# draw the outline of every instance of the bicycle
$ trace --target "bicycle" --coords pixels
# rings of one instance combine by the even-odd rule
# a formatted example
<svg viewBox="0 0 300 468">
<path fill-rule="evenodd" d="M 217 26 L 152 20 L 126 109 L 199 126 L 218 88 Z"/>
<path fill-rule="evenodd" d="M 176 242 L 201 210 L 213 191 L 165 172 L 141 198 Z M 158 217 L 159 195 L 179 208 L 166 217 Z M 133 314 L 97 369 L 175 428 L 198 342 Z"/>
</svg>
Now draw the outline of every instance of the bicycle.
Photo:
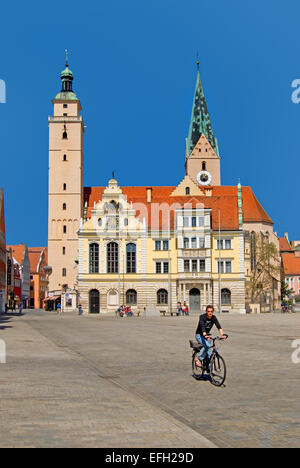
<svg viewBox="0 0 300 468">
<path fill-rule="evenodd" d="M 193 374 L 196 379 L 200 380 L 204 378 L 204 374 L 206 371 L 209 375 L 211 383 L 215 386 L 219 387 L 223 385 L 226 379 L 227 374 L 225 361 L 220 354 L 216 346 L 216 341 L 220 341 L 223 340 L 219 337 L 211 338 L 213 344 L 211 348 L 212 352 L 210 360 L 207 355 L 202 364 L 201 368 L 197 366 L 195 361 L 200 351 L 203 347 L 203 345 L 194 340 L 190 340 L 190 345 L 193 350 L 192 360 L 192 364 Z M 226 339 L 230 336 L 224 334 Z"/>
</svg>

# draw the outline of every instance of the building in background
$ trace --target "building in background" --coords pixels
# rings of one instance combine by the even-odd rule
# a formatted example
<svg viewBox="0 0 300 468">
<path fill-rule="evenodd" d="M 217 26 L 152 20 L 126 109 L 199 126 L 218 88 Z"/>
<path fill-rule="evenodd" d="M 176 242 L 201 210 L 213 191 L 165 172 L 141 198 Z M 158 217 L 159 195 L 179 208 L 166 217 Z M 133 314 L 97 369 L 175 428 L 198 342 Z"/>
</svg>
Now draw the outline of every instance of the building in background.
<svg viewBox="0 0 300 468">
<path fill-rule="evenodd" d="M 209 303 L 224 312 L 245 313 L 246 309 L 253 310 L 246 292 L 246 286 L 254 275 L 256 249 L 254 237 L 259 236 L 275 247 L 278 263 L 280 263 L 278 238 L 273 231 L 273 223 L 249 187 L 221 185 L 221 159 L 198 69 L 191 119 L 185 147 L 185 173 L 179 184 L 167 187 L 120 187 L 113 176 L 106 187 L 83 187 L 83 140 L 84 128 L 80 101 L 72 90 L 73 74 L 67 65 L 61 74 L 62 88 L 53 101 L 54 113 L 49 118 L 49 229 L 48 239 L 49 264 L 52 269 L 49 297 L 62 296 L 62 306 L 69 310 L 76 309 L 77 293 L 86 313 L 113 310 L 124 302 L 141 309 L 150 305 L 160 310 L 175 310 L 178 301 L 189 303 L 191 312 L 199 312 Z M 268 303 L 269 310 L 280 307 L 280 273 L 272 275 L 269 289 L 260 294 L 260 304 Z"/>
<path fill-rule="evenodd" d="M 21 278 L 22 298 L 23 308 L 28 308 L 30 300 L 30 265 L 29 258 L 28 249 L 26 245 L 20 244 L 21 245 L 9 246 L 8 245 L 8 249 L 11 249 L 13 258 L 15 262 L 19 264 Z"/>
<path fill-rule="evenodd" d="M 288 287 L 288 289 L 293 291 L 293 299 L 300 300 L 300 241 L 289 241 L 288 234 L 286 232 L 284 237 L 279 239 L 280 241 L 280 250 L 282 263 L 283 273 L 283 277 Z"/>
<path fill-rule="evenodd" d="M 3 189 L 1 187 L 0 192 L 0 313 L 5 312 L 5 308 L 7 292 L 6 283 L 6 245 L 5 224 L 4 201 Z"/>
<path fill-rule="evenodd" d="M 30 308 L 41 309 L 44 307 L 44 301 L 47 295 L 48 291 L 48 286 L 49 282 L 47 274 L 48 260 L 48 249 L 44 247 L 29 247 L 28 249 L 30 265 Z"/>
</svg>

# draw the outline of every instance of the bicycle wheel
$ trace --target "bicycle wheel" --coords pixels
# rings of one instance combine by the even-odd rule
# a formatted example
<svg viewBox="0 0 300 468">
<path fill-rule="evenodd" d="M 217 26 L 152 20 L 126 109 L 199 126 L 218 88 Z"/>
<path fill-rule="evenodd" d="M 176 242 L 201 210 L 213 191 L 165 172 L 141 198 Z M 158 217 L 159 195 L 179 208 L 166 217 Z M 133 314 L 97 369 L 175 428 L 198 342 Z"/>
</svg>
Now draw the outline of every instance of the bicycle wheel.
<svg viewBox="0 0 300 468">
<path fill-rule="evenodd" d="M 192 365 L 193 373 L 194 377 L 199 378 L 201 378 L 203 376 L 203 372 L 202 368 L 200 368 L 196 365 L 195 360 L 197 357 L 199 353 L 199 351 L 194 351 L 192 359 Z"/>
<path fill-rule="evenodd" d="M 210 375 L 212 384 L 216 386 L 221 386 L 224 384 L 226 377 L 226 367 L 224 359 L 218 354 L 215 354 L 212 358 L 212 359 L 210 363 Z"/>
</svg>

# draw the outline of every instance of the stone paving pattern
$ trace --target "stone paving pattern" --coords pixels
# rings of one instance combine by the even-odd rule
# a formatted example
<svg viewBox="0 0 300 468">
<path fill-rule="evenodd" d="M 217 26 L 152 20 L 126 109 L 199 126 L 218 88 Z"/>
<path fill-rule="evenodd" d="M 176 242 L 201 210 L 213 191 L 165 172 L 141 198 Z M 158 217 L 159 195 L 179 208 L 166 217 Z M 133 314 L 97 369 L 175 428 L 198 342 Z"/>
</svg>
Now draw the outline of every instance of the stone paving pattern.
<svg viewBox="0 0 300 468">
<path fill-rule="evenodd" d="M 300 447 L 300 366 L 292 363 L 292 341 L 300 337 L 300 314 L 275 314 L 256 316 L 222 316 L 223 329 L 230 334 L 230 340 L 219 347 L 228 367 L 228 376 L 225 388 L 215 388 L 208 382 L 197 381 L 192 377 L 191 356 L 188 340 L 193 337 L 198 317 L 118 318 L 110 316 L 93 316 L 59 315 L 37 311 L 26 311 L 22 317 L 0 318 L 0 338 L 7 342 L 7 364 L 0 364 L 0 447 L 214 447 L 285 447 Z"/>
</svg>

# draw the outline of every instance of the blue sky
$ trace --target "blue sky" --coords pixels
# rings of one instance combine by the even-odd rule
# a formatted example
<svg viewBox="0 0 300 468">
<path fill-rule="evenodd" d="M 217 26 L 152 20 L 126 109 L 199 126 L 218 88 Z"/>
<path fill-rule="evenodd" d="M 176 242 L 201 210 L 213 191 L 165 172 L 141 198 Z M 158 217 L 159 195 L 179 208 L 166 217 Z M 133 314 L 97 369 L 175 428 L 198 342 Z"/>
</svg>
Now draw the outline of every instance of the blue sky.
<svg viewBox="0 0 300 468">
<path fill-rule="evenodd" d="M 250 185 L 272 219 L 279 235 L 288 230 L 291 239 L 300 239 L 299 201 L 300 105 L 291 103 L 292 81 L 300 77 L 299 1 L 255 0 L 244 2 L 237 0 L 160 0 L 94 1 L 65 3 L 54 0 L 47 4 L 31 1 L 1 5 L 0 53 L 0 79 L 5 80 L 7 88 L 7 104 L 0 104 L 0 184 L 5 190 L 7 244 L 24 242 L 31 246 L 47 244 L 48 125 L 47 118 L 52 112 L 51 100 L 60 89 L 60 72 L 64 67 L 64 49 L 69 48 L 70 66 L 74 74 L 74 89 L 81 100 L 86 127 L 85 138 L 85 185 L 106 185 L 114 168 L 120 185 L 176 185 L 184 176 L 184 147 L 189 125 L 196 75 L 195 59 L 198 50 L 200 59 L 200 71 L 215 134 L 218 140 L 222 163 L 222 185 L 235 185 L 240 177 L 242 185 Z"/>
</svg>

